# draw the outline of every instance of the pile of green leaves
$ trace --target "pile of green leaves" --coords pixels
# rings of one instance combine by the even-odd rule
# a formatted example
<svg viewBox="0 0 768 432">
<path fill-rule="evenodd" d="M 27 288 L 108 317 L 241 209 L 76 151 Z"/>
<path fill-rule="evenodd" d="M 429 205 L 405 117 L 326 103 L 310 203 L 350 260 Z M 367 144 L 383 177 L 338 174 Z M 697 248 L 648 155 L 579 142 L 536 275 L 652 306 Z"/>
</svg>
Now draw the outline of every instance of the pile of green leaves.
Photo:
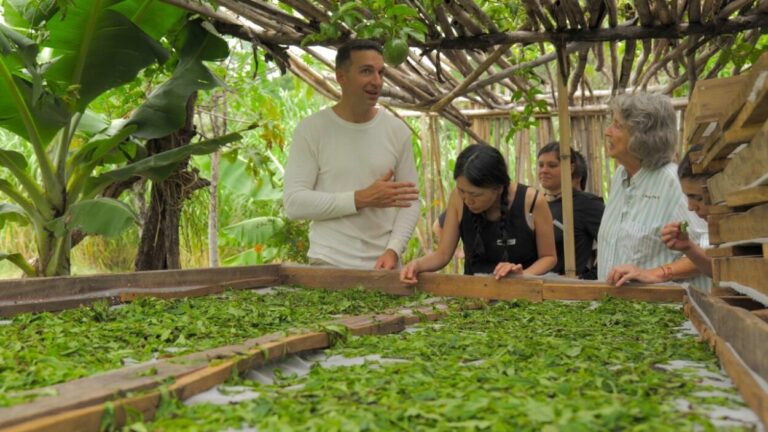
<svg viewBox="0 0 768 432">
<path fill-rule="evenodd" d="M 612 299 L 599 304 L 548 302 L 533 304 L 521 301 L 496 303 L 485 310 L 455 312 L 436 324 L 422 324 L 420 332 L 353 338 L 328 352 L 352 357 L 372 354 L 407 360 L 399 363 L 368 362 L 364 365 L 340 368 L 314 367 L 306 377 L 280 376 L 273 386 L 246 381 L 237 384 L 251 386 L 262 396 L 238 404 L 222 405 L 199 404 L 165 409 L 152 424 L 130 424 L 131 430 L 221 430 L 249 426 L 261 430 L 313 430 L 334 431 L 359 430 L 565 430 L 582 431 L 605 430 L 712 430 L 716 428 L 701 412 L 707 409 L 700 404 L 739 405 L 728 397 L 703 398 L 695 393 L 706 389 L 689 370 L 666 371 L 658 367 L 672 360 L 692 360 L 716 371 L 716 359 L 705 345 L 696 343 L 693 337 L 678 335 L 684 319 L 678 308 Z M 685 399 L 700 409 L 685 413 L 674 408 L 677 399 Z"/>
<path fill-rule="evenodd" d="M 32 389 L 67 381 L 123 366 L 126 359 L 141 362 L 157 356 L 166 357 L 237 343 L 272 332 L 304 327 L 330 320 L 337 315 L 356 315 L 385 310 L 419 300 L 412 297 L 400 297 L 359 289 L 332 291 L 304 289 L 278 289 L 273 294 L 257 294 L 252 291 L 230 291 L 218 296 L 170 300 L 146 298 L 115 308 L 110 308 L 106 303 L 55 313 L 24 314 L 14 317 L 10 324 L 0 325 L 0 403 L 2 407 L 24 401 L 8 393 Z"/>
</svg>

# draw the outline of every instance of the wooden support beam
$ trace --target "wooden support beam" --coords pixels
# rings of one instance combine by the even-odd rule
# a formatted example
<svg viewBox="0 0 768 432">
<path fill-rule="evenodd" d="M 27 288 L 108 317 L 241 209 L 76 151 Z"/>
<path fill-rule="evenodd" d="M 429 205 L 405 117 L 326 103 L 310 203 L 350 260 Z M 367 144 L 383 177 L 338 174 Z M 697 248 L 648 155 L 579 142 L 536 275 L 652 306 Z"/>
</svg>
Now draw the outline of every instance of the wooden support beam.
<svg viewBox="0 0 768 432">
<path fill-rule="evenodd" d="M 573 194 L 571 174 L 571 122 L 569 112 L 569 105 L 567 83 L 567 54 L 562 46 L 556 46 L 558 57 L 558 68 L 557 72 L 558 84 L 558 113 L 560 133 L 560 150 L 559 154 L 561 177 L 561 195 L 563 207 L 563 223 L 564 271 L 565 275 L 572 278 L 576 277 L 573 204 Z"/>
<path fill-rule="evenodd" d="M 737 33 L 752 29 L 758 29 L 768 25 L 768 14 L 759 13 L 746 16 L 735 17 L 724 22 L 712 23 L 714 22 L 702 23 L 693 22 L 676 25 L 644 27 L 640 26 L 621 25 L 605 28 L 537 32 L 533 31 L 518 31 L 498 33 L 487 33 L 471 36 L 442 37 L 428 40 L 423 43 L 413 43 L 414 47 L 436 50 L 483 49 L 505 44 L 528 44 L 542 42 L 562 43 L 567 42 L 599 42 L 638 39 L 681 39 L 693 35 L 701 35 L 714 36 Z M 216 26 L 220 32 L 247 40 L 253 37 L 270 44 L 300 46 L 304 36 L 296 36 L 270 31 L 256 32 L 242 25 L 233 27 L 233 25 Z M 209 12 L 199 7 L 194 9 L 194 3 L 183 0 L 162 0 L 188 10 Z M 308 43 L 313 46 L 336 46 L 343 42 L 341 38 Z M 609 8 L 609 13 L 614 11 Z"/>
</svg>

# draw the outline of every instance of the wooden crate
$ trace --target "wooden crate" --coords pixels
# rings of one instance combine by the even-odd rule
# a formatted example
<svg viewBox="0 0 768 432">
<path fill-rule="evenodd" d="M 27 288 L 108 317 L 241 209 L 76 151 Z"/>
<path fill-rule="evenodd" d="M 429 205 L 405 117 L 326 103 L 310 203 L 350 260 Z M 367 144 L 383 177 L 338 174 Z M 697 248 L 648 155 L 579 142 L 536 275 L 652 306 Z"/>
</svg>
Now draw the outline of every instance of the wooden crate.
<svg viewBox="0 0 768 432">
<path fill-rule="evenodd" d="M 714 164 L 722 164 L 721 160 L 727 157 L 742 144 L 750 142 L 760 130 L 768 117 L 768 53 L 764 53 L 747 74 L 742 75 L 741 83 L 742 87 L 740 92 L 729 95 L 724 99 L 733 98 L 734 102 L 726 102 L 723 111 L 728 111 L 715 118 L 715 124 L 711 120 L 705 131 L 713 131 L 710 135 L 695 142 L 690 140 L 691 144 L 699 143 L 704 145 L 706 155 L 699 161 L 703 166 L 708 167 Z M 724 129 L 720 128 L 720 119 L 732 114 L 729 107 L 739 106 L 734 116 L 730 117 Z M 701 121 L 708 120 L 702 117 Z"/>
<path fill-rule="evenodd" d="M 684 124 L 684 134 L 687 142 L 691 145 L 701 144 L 705 149 L 712 146 L 744 104 L 746 97 L 746 75 L 740 75 L 728 78 L 721 78 L 698 81 L 691 95 Z"/>
<path fill-rule="evenodd" d="M 731 207 L 735 207 L 766 202 L 764 198 L 760 199 L 759 196 L 765 197 L 765 187 L 768 183 L 768 121 L 767 120 L 748 145 L 732 156 L 723 170 L 707 180 L 707 189 L 711 204 L 724 204 L 729 197 L 731 202 L 727 204 Z"/>
<path fill-rule="evenodd" d="M 745 102 L 728 128 L 734 136 L 748 132 L 738 132 L 739 129 L 753 131 L 760 127 L 768 116 L 768 52 L 763 54 L 751 68 L 745 84 L 745 89 L 747 93 Z"/>
</svg>

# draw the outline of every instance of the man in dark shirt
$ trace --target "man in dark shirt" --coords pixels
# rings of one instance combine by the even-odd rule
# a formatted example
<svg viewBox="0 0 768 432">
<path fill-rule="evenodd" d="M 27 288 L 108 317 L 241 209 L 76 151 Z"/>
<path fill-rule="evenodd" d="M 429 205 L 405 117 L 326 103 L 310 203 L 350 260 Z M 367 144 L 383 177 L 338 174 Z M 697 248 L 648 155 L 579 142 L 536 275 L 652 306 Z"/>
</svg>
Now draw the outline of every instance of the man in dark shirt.
<svg viewBox="0 0 768 432">
<path fill-rule="evenodd" d="M 593 246 L 596 240 L 604 208 L 603 198 L 582 191 L 586 185 L 588 174 L 585 159 L 578 151 L 571 149 L 572 164 L 574 227 L 574 235 L 576 266 L 577 276 L 582 279 L 596 279 L 595 263 Z M 538 154 L 538 177 L 548 200 L 553 219 L 558 262 L 552 271 L 564 275 L 563 218 L 559 153 L 559 142 L 552 142 L 542 147 Z"/>
</svg>

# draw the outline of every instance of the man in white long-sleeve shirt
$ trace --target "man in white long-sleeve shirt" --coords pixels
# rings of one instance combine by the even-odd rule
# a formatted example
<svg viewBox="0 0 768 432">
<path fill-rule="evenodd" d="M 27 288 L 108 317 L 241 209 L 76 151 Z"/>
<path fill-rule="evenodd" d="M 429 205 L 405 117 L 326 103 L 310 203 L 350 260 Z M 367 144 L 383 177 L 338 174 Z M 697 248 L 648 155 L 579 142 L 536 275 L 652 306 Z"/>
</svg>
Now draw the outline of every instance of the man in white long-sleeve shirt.
<svg viewBox="0 0 768 432">
<path fill-rule="evenodd" d="M 404 122 L 376 106 L 383 84 L 384 63 L 380 45 L 374 41 L 352 40 L 338 49 L 336 60 L 336 78 L 341 87 L 341 100 L 334 106 L 318 112 L 303 120 L 295 130 L 285 173 L 284 208 L 289 219 L 311 219 L 309 257 L 311 263 L 362 269 L 396 269 L 419 217 L 418 182 L 411 141 L 411 132 Z"/>
</svg>

